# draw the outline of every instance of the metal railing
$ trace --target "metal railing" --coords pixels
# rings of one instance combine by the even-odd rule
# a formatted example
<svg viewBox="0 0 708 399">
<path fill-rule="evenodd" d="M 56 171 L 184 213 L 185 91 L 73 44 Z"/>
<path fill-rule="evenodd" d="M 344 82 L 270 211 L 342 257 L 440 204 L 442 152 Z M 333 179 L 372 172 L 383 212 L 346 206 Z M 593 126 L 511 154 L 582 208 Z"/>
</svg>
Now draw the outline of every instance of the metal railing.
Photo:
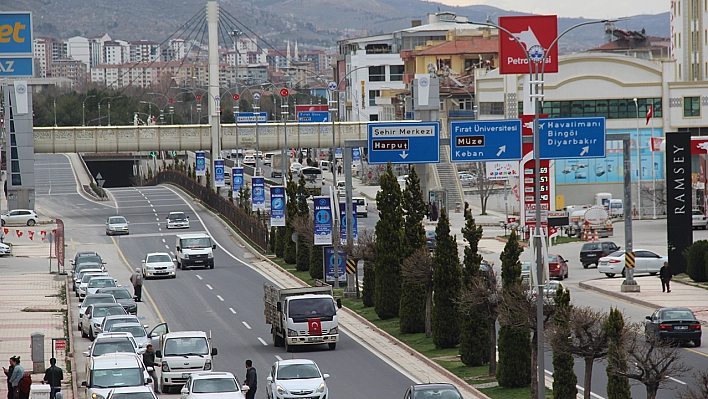
<svg viewBox="0 0 708 399">
<path fill-rule="evenodd" d="M 207 188 L 180 172 L 172 170 L 164 170 L 157 174 L 144 185 L 149 186 L 153 186 L 164 183 L 169 183 L 177 185 L 193 195 L 226 219 L 231 223 L 245 236 L 263 251 L 267 251 L 269 231 L 266 225 L 236 206 L 227 199 L 220 196 L 213 192 L 208 192 Z"/>
</svg>

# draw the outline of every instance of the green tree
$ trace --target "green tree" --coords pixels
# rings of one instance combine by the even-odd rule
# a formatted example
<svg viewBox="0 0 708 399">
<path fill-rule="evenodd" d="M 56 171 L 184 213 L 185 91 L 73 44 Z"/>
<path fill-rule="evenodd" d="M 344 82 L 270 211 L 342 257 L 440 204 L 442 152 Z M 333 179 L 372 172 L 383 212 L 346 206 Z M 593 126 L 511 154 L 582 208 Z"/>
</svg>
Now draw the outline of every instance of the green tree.
<svg viewBox="0 0 708 399">
<path fill-rule="evenodd" d="M 376 271 L 374 301 L 374 311 L 383 320 L 398 317 L 401 297 L 401 255 L 403 251 L 403 214 L 400 200 L 402 196 L 398 182 L 389 161 L 385 172 L 380 179 L 380 189 L 376 198 L 380 218 L 375 227 L 376 240 L 375 244 L 376 252 Z"/>
<path fill-rule="evenodd" d="M 611 307 L 608 317 L 604 325 L 605 332 L 609 341 L 607 357 L 607 377 L 608 377 L 606 390 L 607 394 L 607 399 L 631 399 L 630 385 L 626 374 L 628 369 L 627 364 L 627 360 L 624 348 L 624 338 L 626 333 L 623 315 L 619 309 Z"/>
<path fill-rule="evenodd" d="M 310 245 L 308 245 L 308 240 L 302 234 L 298 234 L 297 243 L 296 247 L 297 253 L 296 269 L 299 271 L 309 271 L 310 267 Z M 299 178 L 297 190 L 297 213 L 298 217 L 305 217 L 309 216 L 309 206 L 307 201 L 308 193 L 304 176 L 305 175 L 301 173 Z"/>
<path fill-rule="evenodd" d="M 311 254 L 310 258 L 309 271 L 310 276 L 314 279 L 323 279 L 323 266 L 324 246 L 320 245 L 313 245 L 311 249 Z"/>
<path fill-rule="evenodd" d="M 459 343 L 459 318 L 458 301 L 461 291 L 461 271 L 456 240 L 450 233 L 450 223 L 444 206 L 440 211 L 440 216 L 436 229 L 436 244 L 433 257 L 433 271 L 434 299 L 432 317 L 433 342 L 438 349 L 453 348 Z"/>
<path fill-rule="evenodd" d="M 500 257 L 502 264 L 502 281 L 503 287 L 509 287 L 515 284 L 521 284 L 521 263 L 519 259 L 520 255 L 523 251 L 522 247 L 519 244 L 517 234 L 513 230 L 506 244 L 504 249 L 500 255 Z"/>
<path fill-rule="evenodd" d="M 277 240 L 277 227 L 271 227 L 269 237 L 269 250 L 271 253 L 275 253 L 275 251 Z"/>
<path fill-rule="evenodd" d="M 574 360 L 572 355 L 562 350 L 555 348 L 553 351 L 553 359 L 552 361 L 554 369 L 553 376 L 553 399 L 575 399 L 577 396 L 577 377 L 574 371 Z M 554 299 L 556 310 L 554 317 L 554 328 L 561 331 L 560 335 L 566 334 L 566 337 L 570 335 L 568 323 L 569 310 L 571 306 L 570 301 L 570 290 L 559 287 Z"/>
<path fill-rule="evenodd" d="M 480 306 L 461 313 L 460 346 L 461 361 L 468 366 L 478 366 L 488 363 L 490 358 L 489 346 L 491 341 L 485 313 L 483 308 Z M 472 213 L 468 210 L 465 214 L 466 223 L 462 230 L 462 234 L 468 244 L 464 249 L 463 270 L 463 289 L 473 289 L 473 281 L 481 277 L 480 266 L 483 258 L 479 251 L 478 244 L 483 235 L 482 226 L 477 226 Z"/>
<path fill-rule="evenodd" d="M 275 253 L 277 258 L 283 258 L 284 254 L 286 239 L 286 231 L 287 231 L 286 227 L 281 226 L 277 227 L 275 249 Z"/>
<path fill-rule="evenodd" d="M 206 167 L 205 174 L 205 186 L 207 190 L 207 193 L 211 194 L 212 192 L 212 181 L 209 167 Z"/>
<path fill-rule="evenodd" d="M 406 187 L 402 193 L 402 206 L 405 217 L 404 222 L 404 259 L 412 256 L 415 251 L 427 246 L 424 228 L 422 222 L 425 215 L 425 204 L 420 186 L 420 180 L 413 165 L 406 181 Z M 425 286 L 404 276 L 402 280 L 402 290 L 399 314 L 399 325 L 402 333 L 416 333 L 425 332 L 426 291 Z"/>
<path fill-rule="evenodd" d="M 687 259 L 687 268 L 686 272 L 690 278 L 697 282 L 704 282 L 708 281 L 708 273 L 706 270 L 708 266 L 707 259 L 708 261 L 708 241 L 704 240 L 694 241 L 687 251 L 685 255 Z"/>
<path fill-rule="evenodd" d="M 289 171 L 286 187 L 287 202 L 286 203 L 286 239 L 283 259 L 288 264 L 295 264 L 297 260 L 296 245 L 291 238 L 292 234 L 295 232 L 293 225 L 295 219 L 298 215 L 298 206 L 297 197 L 298 189 L 297 185 L 292 178 L 292 172 Z"/>
</svg>

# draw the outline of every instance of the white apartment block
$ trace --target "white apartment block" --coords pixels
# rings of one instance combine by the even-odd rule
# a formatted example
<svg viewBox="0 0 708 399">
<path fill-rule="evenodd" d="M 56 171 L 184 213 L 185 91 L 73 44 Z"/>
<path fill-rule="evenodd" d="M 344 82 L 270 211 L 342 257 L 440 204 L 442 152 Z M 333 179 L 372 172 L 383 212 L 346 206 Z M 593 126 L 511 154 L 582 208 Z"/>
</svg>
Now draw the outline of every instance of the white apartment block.
<svg viewBox="0 0 708 399">
<path fill-rule="evenodd" d="M 130 59 L 130 62 L 146 62 L 161 61 L 161 56 L 160 48 L 159 44 L 151 41 L 145 40 L 137 41 L 130 42 L 130 51 L 129 55 Z"/>
<path fill-rule="evenodd" d="M 130 46 L 128 42 L 119 40 L 103 43 L 103 49 L 102 64 L 117 65 L 129 62 Z"/>
<path fill-rule="evenodd" d="M 708 80 L 708 3 L 704 0 L 671 0 L 671 33 L 672 55 L 676 62 L 675 72 L 677 81 L 701 81 Z"/>
<path fill-rule="evenodd" d="M 91 56 L 92 52 L 91 50 L 90 39 L 80 36 L 76 36 L 68 39 L 67 42 L 67 56 L 72 59 L 80 61 L 84 63 L 86 68 L 88 72 L 91 65 Z"/>
</svg>

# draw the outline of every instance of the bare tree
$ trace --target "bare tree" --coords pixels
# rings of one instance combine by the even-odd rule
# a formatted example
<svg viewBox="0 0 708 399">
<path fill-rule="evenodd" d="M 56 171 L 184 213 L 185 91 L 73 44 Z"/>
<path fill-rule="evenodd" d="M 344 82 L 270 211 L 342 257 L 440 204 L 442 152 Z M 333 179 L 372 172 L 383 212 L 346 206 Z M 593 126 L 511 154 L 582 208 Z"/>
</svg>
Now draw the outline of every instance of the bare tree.
<svg viewBox="0 0 708 399">
<path fill-rule="evenodd" d="M 665 212 L 667 202 L 666 201 L 667 196 L 666 185 L 663 181 L 658 181 L 654 184 L 650 184 L 642 185 L 641 192 L 641 196 L 644 212 L 647 213 L 647 209 L 653 207 L 656 202 L 657 214 L 664 214 Z"/>
<path fill-rule="evenodd" d="M 342 249 L 350 257 L 356 259 L 364 260 L 364 262 L 373 266 L 375 264 L 376 254 L 374 243 L 375 243 L 375 234 L 372 230 L 364 229 L 358 231 L 357 244 L 352 241 L 352 245 L 345 244 Z"/>
<path fill-rule="evenodd" d="M 687 387 L 680 391 L 677 398 L 684 399 L 703 399 L 708 398 L 708 370 L 702 370 L 697 373 L 693 375 L 696 382 L 696 387 Z"/>
<path fill-rule="evenodd" d="M 481 213 L 486 215 L 488 200 L 492 193 L 496 183 L 496 181 L 487 179 L 485 162 L 473 162 L 471 165 L 471 170 L 476 176 L 476 192 L 480 197 Z"/>
<path fill-rule="evenodd" d="M 310 215 L 305 216 L 299 215 L 294 218 L 292 224 L 294 230 L 303 240 L 306 245 L 310 246 L 314 245 L 314 224 L 312 219 Z M 289 237 L 285 238 L 289 240 Z"/>
<path fill-rule="evenodd" d="M 401 270 L 402 276 L 412 282 L 423 285 L 426 291 L 425 318 L 425 331 L 427 339 L 432 337 L 432 308 L 433 286 L 433 260 L 429 250 L 426 246 L 415 251 L 411 256 L 404 260 Z"/>
<path fill-rule="evenodd" d="M 608 338 L 603 326 L 608 315 L 602 311 L 595 310 L 589 307 L 571 307 L 568 311 L 567 322 L 567 328 L 550 328 L 546 330 L 547 340 L 552 346 L 554 351 L 561 351 L 583 359 L 585 363 L 584 382 L 584 399 L 590 399 L 591 395 L 592 368 L 595 361 L 606 357 L 608 353 Z"/>
<path fill-rule="evenodd" d="M 612 369 L 608 372 L 615 372 L 619 375 L 642 383 L 646 389 L 647 399 L 655 399 L 659 389 L 674 377 L 678 377 L 690 371 L 691 367 L 682 362 L 682 348 L 672 343 L 663 341 L 655 337 L 642 335 L 638 332 L 644 328 L 642 323 L 633 323 L 629 327 L 633 333 L 626 334 L 627 339 L 625 345 L 629 366 L 627 371 L 621 371 Z M 698 396 L 704 398 L 706 396 Z"/>
<path fill-rule="evenodd" d="M 459 302 L 462 313 L 468 313 L 473 309 L 482 311 L 487 319 L 488 323 L 490 339 L 489 374 L 493 376 L 496 375 L 496 351 L 497 341 L 496 322 L 498 317 L 502 299 L 501 286 L 497 284 L 493 269 L 490 267 L 487 275 L 483 277 L 477 277 L 473 279 L 469 287 L 463 287 Z"/>
</svg>

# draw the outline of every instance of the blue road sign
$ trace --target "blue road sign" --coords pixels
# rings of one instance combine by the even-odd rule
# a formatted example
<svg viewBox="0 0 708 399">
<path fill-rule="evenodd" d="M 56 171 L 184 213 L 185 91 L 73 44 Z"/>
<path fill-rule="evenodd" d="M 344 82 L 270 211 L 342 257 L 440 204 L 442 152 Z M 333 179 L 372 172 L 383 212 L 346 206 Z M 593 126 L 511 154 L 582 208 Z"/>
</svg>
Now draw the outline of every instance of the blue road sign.
<svg viewBox="0 0 708 399">
<path fill-rule="evenodd" d="M 256 123 L 256 112 L 239 112 L 237 115 L 237 123 Z M 268 123 L 268 112 L 258 112 L 258 123 Z"/>
<path fill-rule="evenodd" d="M 244 185 L 244 167 L 233 167 L 231 175 L 232 179 L 232 189 L 235 198 L 238 193 Z"/>
<path fill-rule="evenodd" d="M 214 179 L 215 187 L 225 187 L 225 168 L 223 159 L 217 159 L 213 161 L 214 165 Z"/>
<path fill-rule="evenodd" d="M 33 58 L 9 57 L 0 57 L 0 77 L 33 77 Z"/>
<path fill-rule="evenodd" d="M 393 164 L 416 164 L 439 163 L 439 122 L 409 122 L 405 123 L 368 123 L 368 134 L 369 164 L 385 164 L 389 161 Z"/>
<path fill-rule="evenodd" d="M 587 158 L 601 158 L 606 156 L 606 133 L 604 117 L 579 117 L 577 118 L 548 118 L 539 120 L 540 154 L 540 159 L 564 159 Z"/>
<path fill-rule="evenodd" d="M 313 123 L 322 122 L 329 122 L 329 111 L 301 111 L 297 113 L 298 122 L 303 122 L 305 123 L 309 122 Z"/>
<path fill-rule="evenodd" d="M 509 120 L 475 121 L 454 121 L 450 122 L 451 142 L 451 162 L 460 162 L 522 160 L 522 123 L 520 119 L 511 119 Z"/>
<path fill-rule="evenodd" d="M 197 176 L 205 176 L 206 167 L 205 156 L 205 152 L 201 151 L 199 151 L 195 153 L 196 162 L 195 160 L 196 177 Z"/>
<path fill-rule="evenodd" d="M 31 13 L 27 12 L 0 12 L 0 55 L 27 56 L 31 57 L 33 54 L 33 45 L 32 22 Z"/>
</svg>

